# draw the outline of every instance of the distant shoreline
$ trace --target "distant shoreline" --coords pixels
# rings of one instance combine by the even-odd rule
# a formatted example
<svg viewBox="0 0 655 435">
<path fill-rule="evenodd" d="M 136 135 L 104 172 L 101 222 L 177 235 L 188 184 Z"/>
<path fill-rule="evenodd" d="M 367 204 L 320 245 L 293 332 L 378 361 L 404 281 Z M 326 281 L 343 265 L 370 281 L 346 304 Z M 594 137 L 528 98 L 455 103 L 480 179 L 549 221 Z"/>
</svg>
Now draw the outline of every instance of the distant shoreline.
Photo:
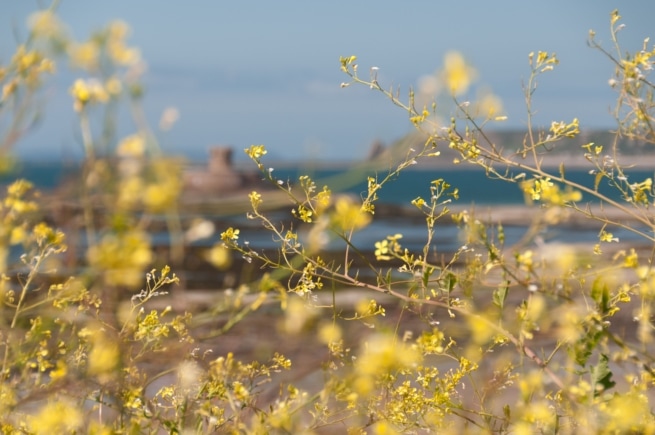
<svg viewBox="0 0 655 435">
<path fill-rule="evenodd" d="M 293 161 L 277 160 L 279 161 L 264 161 L 265 166 L 280 169 L 321 169 L 348 170 L 360 168 L 382 171 L 392 168 L 396 168 L 400 161 L 388 162 L 381 161 L 373 162 L 349 161 L 324 161 L 319 160 Z M 541 168 L 551 170 L 559 170 L 561 163 L 567 169 L 595 169 L 594 165 L 582 155 L 555 154 L 541 156 Z M 468 162 L 454 163 L 452 159 L 446 156 L 439 156 L 430 159 L 426 158 L 418 161 L 416 165 L 410 166 L 405 170 L 422 170 L 435 168 L 472 171 L 484 169 L 479 166 Z M 618 163 L 624 168 L 647 170 L 652 169 L 655 173 L 655 153 L 645 153 L 641 155 L 628 155 L 618 156 Z M 234 164 L 235 169 L 241 171 L 252 171 L 257 169 L 253 162 L 245 161 L 239 161 Z M 513 160 L 517 163 L 521 163 L 527 167 L 534 167 L 534 161 L 529 157 L 523 160 Z M 496 167 L 502 166 L 496 163 Z"/>
</svg>

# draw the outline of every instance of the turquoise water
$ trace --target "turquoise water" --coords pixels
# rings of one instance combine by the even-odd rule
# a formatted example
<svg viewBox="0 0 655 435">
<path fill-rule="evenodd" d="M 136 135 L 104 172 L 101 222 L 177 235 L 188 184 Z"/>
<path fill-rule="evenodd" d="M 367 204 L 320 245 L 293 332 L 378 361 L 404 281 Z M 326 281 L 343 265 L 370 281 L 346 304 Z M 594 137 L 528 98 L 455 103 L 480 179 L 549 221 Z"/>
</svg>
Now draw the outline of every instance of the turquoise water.
<svg viewBox="0 0 655 435">
<path fill-rule="evenodd" d="M 525 203 L 524 195 L 518 183 L 513 183 L 497 179 L 488 178 L 483 170 L 467 169 L 463 170 L 453 169 L 407 170 L 388 183 L 379 194 L 379 202 L 397 205 L 408 205 L 412 199 L 421 196 L 427 200 L 430 196 L 430 187 L 432 180 L 443 179 L 452 186 L 459 188 L 459 204 L 504 205 L 516 205 Z M 587 170 L 567 170 L 566 175 L 568 179 L 581 185 L 593 188 L 594 182 L 594 176 Z M 314 172 L 314 176 L 320 189 L 320 180 L 327 179 L 339 180 L 341 171 L 335 170 L 323 170 Z M 602 180 L 599 186 L 599 191 L 613 199 L 620 199 L 620 195 L 609 184 L 607 180 Z M 367 181 L 362 181 L 346 187 L 345 191 L 359 195 L 366 195 L 367 189 Z M 653 171 L 641 171 L 628 172 L 628 179 L 633 182 L 642 181 L 646 178 L 654 176 Z M 298 170 L 291 169 L 282 171 L 275 171 L 276 176 L 284 180 L 288 179 L 295 180 L 300 174 Z M 591 195 L 585 195 L 582 202 L 595 200 Z M 379 174 L 378 179 L 384 174 Z"/>
<path fill-rule="evenodd" d="M 422 169 L 405 171 L 385 185 L 379 193 L 379 203 L 394 205 L 408 205 L 411 200 L 419 196 L 427 199 L 430 195 L 429 187 L 433 180 L 443 179 L 451 185 L 459 189 L 459 199 L 456 203 L 465 204 L 473 203 L 482 205 L 509 204 L 514 205 L 524 203 L 524 196 L 518 184 L 496 179 L 488 178 L 482 170 L 468 169 L 462 170 L 447 168 L 449 169 Z M 320 190 L 326 182 L 333 191 L 347 192 L 360 196 L 366 195 L 367 189 L 366 176 L 376 176 L 374 171 L 361 172 L 333 169 L 308 170 L 291 168 L 275 170 L 273 173 L 279 180 L 295 182 L 299 175 L 308 174 L 315 180 Z M 78 169 L 74 164 L 64 164 L 56 162 L 42 163 L 27 162 L 21 164 L 13 173 L 0 176 L 0 184 L 6 184 L 19 177 L 26 178 L 42 190 L 49 190 L 54 188 L 67 176 Z M 567 170 L 567 179 L 585 186 L 593 187 L 594 177 L 586 170 Z M 633 182 L 642 181 L 646 178 L 654 176 L 653 171 L 640 171 L 628 172 L 628 179 Z M 600 182 L 599 191 L 614 199 L 620 199 L 618 194 L 609 184 L 607 180 Z M 593 201 L 592 197 L 584 197 L 582 202 Z M 384 172 L 377 172 L 378 179 L 382 179 Z"/>
</svg>

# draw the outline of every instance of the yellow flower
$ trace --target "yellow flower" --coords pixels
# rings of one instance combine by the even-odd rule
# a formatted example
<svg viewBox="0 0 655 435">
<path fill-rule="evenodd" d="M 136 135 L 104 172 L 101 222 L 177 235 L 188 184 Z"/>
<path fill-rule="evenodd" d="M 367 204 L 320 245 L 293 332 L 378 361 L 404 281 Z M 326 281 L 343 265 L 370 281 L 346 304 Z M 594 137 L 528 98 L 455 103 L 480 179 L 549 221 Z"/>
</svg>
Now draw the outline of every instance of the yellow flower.
<svg viewBox="0 0 655 435">
<path fill-rule="evenodd" d="M 140 157 L 144 155 L 145 149 L 145 142 L 143 136 L 138 134 L 128 136 L 121 141 L 118 146 L 116 151 L 118 156 L 123 157 Z"/>
<path fill-rule="evenodd" d="M 10 233 L 9 242 L 10 245 L 16 245 L 20 243 L 21 243 L 27 239 L 27 234 L 25 230 L 22 226 L 18 226 L 11 229 Z"/>
<path fill-rule="evenodd" d="M 24 74 L 31 68 L 36 65 L 41 61 L 42 57 L 38 52 L 34 51 L 28 51 L 24 45 L 17 46 L 16 52 L 12 58 L 12 62 L 16 67 L 19 74 Z"/>
<path fill-rule="evenodd" d="M 121 20 L 117 20 L 110 22 L 107 28 L 110 39 L 120 40 L 125 39 L 128 35 L 130 30 L 128 24 Z"/>
<path fill-rule="evenodd" d="M 18 87 L 18 80 L 14 79 L 4 85 L 2 89 L 2 95 L 1 100 L 5 100 L 9 97 L 14 94 Z"/>
<path fill-rule="evenodd" d="M 342 331 L 338 324 L 331 323 L 325 323 L 320 326 L 318 332 L 318 336 L 319 340 L 325 344 L 329 344 L 341 340 L 342 336 Z"/>
<path fill-rule="evenodd" d="M 572 122 L 568 124 L 562 121 L 558 122 L 552 122 L 550 130 L 554 138 L 559 137 L 567 137 L 572 138 L 580 133 L 579 126 L 579 122 L 577 118 L 574 118 Z"/>
<path fill-rule="evenodd" d="M 353 386 L 357 393 L 364 396 L 370 394 L 375 385 L 375 379 L 380 376 L 409 368 L 418 364 L 422 361 L 422 357 L 417 348 L 398 341 L 395 336 L 391 335 L 378 333 L 371 336 L 366 342 L 362 352 L 355 361 L 355 371 L 357 378 Z"/>
<path fill-rule="evenodd" d="M 58 39 L 62 37 L 65 32 L 65 30 L 62 24 L 52 10 L 47 9 L 34 12 L 28 19 L 28 26 L 35 36 L 48 39 Z"/>
<path fill-rule="evenodd" d="M 254 191 L 248 195 L 251 202 L 251 207 L 252 205 L 253 210 L 257 210 L 258 207 L 263 201 L 260 194 L 258 192 Z"/>
<path fill-rule="evenodd" d="M 56 66 L 52 60 L 45 57 L 39 51 L 33 50 L 28 50 L 23 44 L 17 47 L 15 54 L 12 56 L 12 66 L 16 73 L 16 77 L 6 83 L 3 88 L 3 99 L 15 92 L 19 85 L 24 83 L 28 88 L 33 89 L 37 87 L 40 83 L 41 74 L 54 72 Z"/>
<path fill-rule="evenodd" d="M 97 330 L 92 333 L 91 338 L 92 346 L 88 358 L 88 374 L 95 376 L 107 377 L 119 364 L 120 350 L 117 343 L 101 330 Z"/>
<path fill-rule="evenodd" d="M 140 54 L 137 49 L 126 47 L 125 40 L 129 33 L 129 27 L 124 21 L 114 21 L 108 25 L 107 33 L 108 37 L 107 42 L 107 52 L 112 60 L 119 65 L 132 65 L 136 63 L 140 60 Z"/>
<path fill-rule="evenodd" d="M 232 264 L 232 260 L 231 251 L 223 244 L 218 243 L 210 249 L 205 252 L 204 255 L 205 260 L 207 261 L 215 267 L 220 270 L 225 270 L 229 268 Z"/>
<path fill-rule="evenodd" d="M 144 192 L 144 204 L 149 211 L 157 213 L 165 211 L 172 208 L 176 202 L 180 187 L 177 179 L 171 178 L 169 179 L 159 180 L 147 186 Z"/>
<path fill-rule="evenodd" d="M 459 52 L 452 51 L 445 54 L 443 75 L 444 80 L 452 94 L 456 96 L 465 93 L 475 78 L 476 74 L 475 70 L 466 64 L 465 60 Z"/>
<path fill-rule="evenodd" d="M 611 12 L 611 24 L 613 25 L 621 19 L 621 16 L 619 15 L 619 11 L 616 9 Z"/>
<path fill-rule="evenodd" d="M 250 147 L 244 150 L 249 157 L 254 160 L 259 160 L 263 155 L 267 154 L 267 150 L 265 149 L 264 145 L 251 145 Z"/>
<path fill-rule="evenodd" d="M 649 195 L 653 194 L 652 190 L 653 182 L 651 178 L 648 178 L 642 182 L 628 185 L 633 192 L 633 201 L 638 204 L 647 205 L 649 204 Z"/>
<path fill-rule="evenodd" d="M 87 104 L 98 103 L 103 103 L 108 101 L 109 95 L 102 85 L 98 82 L 94 80 L 86 81 L 78 78 L 70 89 L 70 92 L 74 99 L 74 110 L 80 112 Z"/>
<path fill-rule="evenodd" d="M 392 257 L 386 254 L 389 254 L 389 241 L 387 240 L 383 240 L 381 241 L 375 242 L 375 248 L 376 248 L 374 253 L 376 257 L 377 260 L 390 260 Z"/>
<path fill-rule="evenodd" d="M 137 206 L 141 201 L 144 188 L 142 179 L 138 176 L 131 176 L 120 180 L 118 192 L 118 196 L 116 200 L 116 206 L 121 209 L 131 209 Z"/>
<path fill-rule="evenodd" d="M 104 235 L 98 244 L 90 248 L 88 253 L 89 263 L 98 270 L 104 272 L 105 280 L 111 285 L 135 287 L 141 282 L 143 268 L 152 261 L 152 254 L 150 240 L 147 234 L 138 230 L 133 230 L 122 233 Z"/>
<path fill-rule="evenodd" d="M 348 57 L 344 57 L 340 56 L 340 60 L 341 68 L 342 71 L 347 72 L 350 65 L 352 65 L 355 67 L 357 66 L 352 64 L 357 60 L 356 56 L 353 55 Z"/>
<path fill-rule="evenodd" d="M 559 62 L 554 52 L 550 54 L 546 52 L 538 51 L 536 60 L 534 56 L 534 52 L 529 53 L 529 59 L 530 63 L 535 71 L 540 70 L 539 72 L 543 72 L 552 70 Z"/>
<path fill-rule="evenodd" d="M 238 240 L 240 231 L 239 229 L 235 229 L 231 227 L 228 228 L 228 229 L 221 233 L 221 239 L 225 242 L 233 242 L 237 240 Z"/>
<path fill-rule="evenodd" d="M 625 257 L 624 261 L 623 266 L 627 268 L 633 268 L 635 269 L 639 267 L 639 263 L 638 256 L 634 248 L 631 248 L 630 253 Z"/>
<path fill-rule="evenodd" d="M 38 245 L 42 247 L 50 246 L 59 250 L 65 250 L 65 246 L 64 243 L 65 237 L 64 233 L 58 230 L 55 230 L 42 222 L 36 225 L 35 225 L 32 232 L 36 239 Z"/>
<path fill-rule="evenodd" d="M 326 186 L 324 186 L 322 191 L 316 195 L 316 209 L 319 214 L 324 210 L 330 205 L 331 197 L 331 193 L 330 189 Z"/>
<path fill-rule="evenodd" d="M 602 242 L 609 242 L 607 243 L 613 242 L 617 242 L 620 240 L 616 237 L 614 237 L 612 233 L 607 232 L 604 230 L 600 232 L 599 239 Z"/>
<path fill-rule="evenodd" d="M 94 39 L 86 42 L 71 44 L 68 50 L 69 57 L 73 66 L 90 71 L 98 69 L 100 52 L 98 44 Z"/>
<path fill-rule="evenodd" d="M 149 181 L 150 181 L 144 192 L 144 204 L 149 211 L 159 213 L 174 207 L 182 188 L 179 174 L 180 168 L 178 163 L 172 159 L 157 159 L 151 162 L 150 168 L 151 172 Z"/>
<path fill-rule="evenodd" d="M 78 405 L 62 399 L 50 402 L 43 406 L 39 412 L 29 419 L 29 427 L 32 432 L 36 434 L 71 433 L 75 433 L 82 428 L 84 417 Z"/>
<path fill-rule="evenodd" d="M 549 177 L 544 178 L 529 180 L 521 183 L 521 188 L 527 196 L 527 201 L 541 201 L 547 204 L 555 206 L 561 206 L 573 202 L 578 202 L 583 199 L 580 191 L 573 189 L 568 186 L 562 191 L 558 185 L 553 183 Z"/>
<path fill-rule="evenodd" d="M 313 222 L 312 215 L 313 217 L 313 212 L 305 207 L 301 205 L 299 205 L 297 210 L 295 209 L 292 210 L 292 214 L 304 222 L 309 223 Z"/>
<path fill-rule="evenodd" d="M 114 77 L 110 77 L 105 83 L 105 88 L 109 94 L 113 97 L 119 96 L 122 90 L 122 86 L 121 82 L 118 78 Z"/>
<path fill-rule="evenodd" d="M 519 265 L 520 266 L 526 270 L 532 270 L 533 264 L 533 252 L 530 250 L 528 250 L 523 253 L 521 253 L 516 256 L 516 260 Z"/>
<path fill-rule="evenodd" d="M 500 120 L 503 110 L 503 106 L 502 101 L 499 97 L 492 93 L 486 91 L 481 97 L 476 104 L 478 116 L 484 117 L 486 119 L 493 119 Z"/>
<path fill-rule="evenodd" d="M 356 204 L 353 200 L 347 197 L 340 197 L 335 204 L 335 209 L 331 219 L 333 224 L 342 231 L 356 230 L 364 227 L 369 224 L 371 220 L 371 216 L 363 211 L 361 205 Z"/>
</svg>

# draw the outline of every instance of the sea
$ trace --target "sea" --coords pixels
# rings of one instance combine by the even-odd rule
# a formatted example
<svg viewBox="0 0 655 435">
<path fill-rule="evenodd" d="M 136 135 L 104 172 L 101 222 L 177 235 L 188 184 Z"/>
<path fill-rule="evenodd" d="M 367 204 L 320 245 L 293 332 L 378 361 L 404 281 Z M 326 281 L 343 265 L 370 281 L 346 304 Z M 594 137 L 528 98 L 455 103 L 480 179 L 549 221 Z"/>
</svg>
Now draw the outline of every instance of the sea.
<svg viewBox="0 0 655 435">
<path fill-rule="evenodd" d="M 379 193 L 378 203 L 388 205 L 405 205 L 418 196 L 429 198 L 431 182 L 439 178 L 458 189 L 458 203 L 463 204 L 496 205 L 517 205 L 525 203 L 525 196 L 518 183 L 513 183 L 487 176 L 484 171 L 473 168 L 459 169 L 455 167 L 431 168 L 408 169 L 390 180 Z M 367 191 L 366 177 L 373 176 L 380 180 L 387 174 L 383 170 L 373 171 L 353 170 L 346 166 L 337 168 L 331 167 L 326 169 L 314 168 L 298 165 L 298 167 L 288 166 L 275 170 L 274 174 L 276 179 L 293 182 L 301 175 L 308 175 L 315 180 L 319 188 L 326 182 L 333 191 L 364 195 Z M 79 170 L 79 165 L 74 162 L 67 163 L 53 162 L 36 162 L 26 161 L 17 163 L 12 171 L 0 175 L 0 185 L 5 185 L 18 178 L 23 178 L 34 184 L 37 189 L 48 191 L 54 189 L 72 173 Z M 587 169 L 567 169 L 566 175 L 569 180 L 588 187 L 593 188 L 595 176 Z M 628 181 L 636 182 L 655 177 L 655 169 L 649 170 L 627 171 Z M 599 192 L 613 199 L 619 200 L 622 196 L 604 179 L 598 186 Z M 595 198 L 586 194 L 582 202 L 593 202 Z"/>
<path fill-rule="evenodd" d="M 482 207 L 498 207 L 523 205 L 526 201 L 525 195 L 518 184 L 488 177 L 483 171 L 474 168 L 460 169 L 455 167 L 443 168 L 422 168 L 406 170 L 387 182 L 379 193 L 378 205 L 401 209 L 412 208 L 411 200 L 420 196 L 429 201 L 431 181 L 442 179 L 458 191 L 459 199 L 451 201 L 454 205 Z M 377 176 L 379 181 L 387 174 L 383 171 L 366 171 L 351 169 L 347 167 L 312 168 L 302 165 L 295 167 L 289 165 L 274 170 L 273 175 L 279 180 L 294 182 L 301 175 L 310 175 L 320 190 L 323 184 L 329 185 L 332 190 L 359 196 L 365 195 L 367 191 L 367 176 Z M 401 231 L 404 235 L 404 246 L 418 248 L 425 242 L 425 224 L 413 217 L 400 213 L 380 219 L 374 219 L 371 225 L 356 235 L 353 241 L 370 247 L 387 236 Z M 26 161 L 18 163 L 12 172 L 0 175 L 0 185 L 5 185 L 17 178 L 25 178 L 34 184 L 38 189 L 46 191 L 56 188 L 64 179 L 80 168 L 76 163 L 46 162 L 35 162 Z M 569 242 L 591 243 L 598 240 L 598 227 L 563 226 L 549 233 L 548 240 L 558 240 Z M 455 251 L 462 242 L 458 228 L 450 221 L 444 221 L 435 241 L 443 251 Z M 593 187 L 595 176 L 586 169 L 567 169 L 566 174 L 568 179 L 585 186 Z M 505 226 L 507 242 L 511 243 L 520 239 L 526 230 L 526 224 Z M 629 181 L 636 182 L 655 177 L 654 171 L 640 170 L 627 173 Z M 599 191 L 612 199 L 621 200 L 621 196 L 605 179 L 598 186 Z M 628 231 L 617 228 L 611 230 L 621 241 L 637 241 L 641 237 Z M 271 245 L 270 235 L 252 234 L 250 241 L 265 247 Z M 156 243 L 166 243 L 169 237 L 164 233 L 152 235 Z M 209 245 L 217 242 L 218 235 L 197 243 Z M 237 226 L 242 216 L 231 216 L 226 220 Z M 593 197 L 586 195 L 580 203 L 597 203 Z M 208 216 L 211 220 L 217 216 Z"/>
</svg>

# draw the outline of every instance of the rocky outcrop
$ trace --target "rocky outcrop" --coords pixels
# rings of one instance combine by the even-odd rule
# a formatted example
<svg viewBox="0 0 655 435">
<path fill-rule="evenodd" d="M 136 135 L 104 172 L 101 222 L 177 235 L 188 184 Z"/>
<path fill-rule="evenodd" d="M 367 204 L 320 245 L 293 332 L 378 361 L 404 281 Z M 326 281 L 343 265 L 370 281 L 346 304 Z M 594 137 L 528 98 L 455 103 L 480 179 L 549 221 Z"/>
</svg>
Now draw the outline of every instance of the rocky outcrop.
<svg viewBox="0 0 655 435">
<path fill-rule="evenodd" d="M 242 175 L 234 169 L 232 161 L 232 149 L 228 147 L 218 146 L 210 148 L 209 154 L 209 159 L 205 168 L 192 168 L 186 171 L 184 175 L 184 182 L 185 190 L 201 193 L 217 193 L 233 191 L 244 186 L 244 179 Z"/>
</svg>

